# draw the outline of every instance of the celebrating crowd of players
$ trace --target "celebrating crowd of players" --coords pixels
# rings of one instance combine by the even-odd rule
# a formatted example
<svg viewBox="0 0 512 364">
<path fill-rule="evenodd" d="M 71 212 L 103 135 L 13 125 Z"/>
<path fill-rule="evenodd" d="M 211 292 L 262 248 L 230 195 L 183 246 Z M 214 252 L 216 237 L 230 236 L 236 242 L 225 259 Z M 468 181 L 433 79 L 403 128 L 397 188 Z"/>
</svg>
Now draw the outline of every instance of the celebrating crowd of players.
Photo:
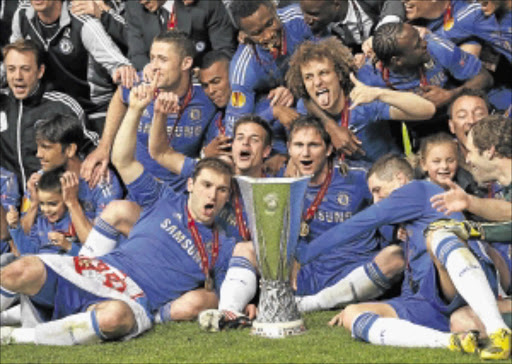
<svg viewBox="0 0 512 364">
<path fill-rule="evenodd" d="M 0 280 L 1 344 L 73 345 L 135 337 L 156 323 L 198 319 L 202 328 L 213 331 L 250 324 L 257 311 L 258 269 L 242 198 L 233 176 L 311 176 L 304 201 L 301 230 L 290 279 L 300 312 L 344 308 L 330 323 L 350 330 L 354 338 L 378 345 L 446 348 L 490 359 L 509 359 L 511 347 L 512 195 L 512 85 L 508 76 L 512 66 L 512 0 L 280 0 L 33 0 L 1 1 L 2 80 L 0 92 L 1 262 Z"/>
</svg>

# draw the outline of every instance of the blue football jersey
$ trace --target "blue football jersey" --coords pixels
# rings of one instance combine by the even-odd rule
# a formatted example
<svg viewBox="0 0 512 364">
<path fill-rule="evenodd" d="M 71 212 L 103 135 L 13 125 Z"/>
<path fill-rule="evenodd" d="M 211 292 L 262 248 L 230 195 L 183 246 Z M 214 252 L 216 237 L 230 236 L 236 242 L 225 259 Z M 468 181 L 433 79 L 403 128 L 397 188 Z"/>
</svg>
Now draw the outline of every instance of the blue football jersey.
<svg viewBox="0 0 512 364">
<path fill-rule="evenodd" d="M 309 39 L 313 39 L 313 35 L 310 29 L 304 21 L 303 14 L 298 5 L 294 4 L 282 9 L 277 10 L 279 19 L 281 20 L 286 41 L 286 54 L 280 55 L 275 59 L 269 51 L 259 46 L 240 44 L 230 64 L 230 80 L 232 95 L 226 111 L 227 134 L 232 136 L 234 124 L 238 118 L 247 113 L 255 113 L 257 98 L 267 94 L 271 90 L 284 84 L 284 77 L 289 67 L 289 61 L 293 53 L 302 42 Z M 273 115 L 271 109 L 266 111 L 267 117 Z"/>
<path fill-rule="evenodd" d="M 14 229 L 9 229 L 14 242 L 21 255 L 30 254 L 41 254 L 45 253 L 56 254 L 65 254 L 74 256 L 78 255 L 81 245 L 72 223 L 71 217 L 67 211 L 56 223 L 50 223 L 44 215 L 38 215 L 34 224 L 31 229 L 30 233 L 27 237 L 21 227 Z M 53 231 L 59 232 L 65 235 L 66 239 L 72 243 L 72 248 L 68 251 L 63 251 L 60 247 L 53 244 L 48 238 L 48 233 Z"/>
<path fill-rule="evenodd" d="M 88 184 L 89 183 L 79 176 L 79 185 L 78 198 L 84 212 L 88 219 L 92 221 L 101 214 L 104 209 L 111 201 L 123 198 L 123 191 L 118 178 L 114 172 L 109 169 L 108 172 L 109 176 L 105 179 L 102 179 L 95 187 L 91 189 Z M 30 201 L 30 193 L 28 189 L 24 199 Z M 42 174 L 43 170 L 39 170 L 38 173 Z M 23 215 L 27 211 L 22 211 Z"/>
<path fill-rule="evenodd" d="M 399 153 L 399 150 L 392 138 L 388 120 L 390 120 L 390 106 L 380 101 L 375 101 L 371 103 L 358 105 L 355 109 L 350 110 L 348 127 L 359 139 L 362 143 L 362 149 L 367 153 L 363 156 L 359 155 L 353 155 L 349 157 L 351 159 L 360 160 L 372 163 L 382 156 L 388 153 Z M 307 110 L 302 99 L 298 101 L 297 110 L 300 114 L 307 115 Z M 336 119 L 341 126 L 341 116 Z"/>
<path fill-rule="evenodd" d="M 4 168 L 0 166 L 0 202 L 6 211 L 9 211 L 9 206 L 12 206 L 19 209 L 20 203 L 20 193 L 18 187 L 17 178 L 15 174 Z"/>
<path fill-rule="evenodd" d="M 373 236 L 376 229 L 389 224 L 400 224 L 406 229 L 407 239 L 403 244 L 404 252 L 409 268 L 406 273 L 414 285 L 418 285 L 425 276 L 431 266 L 431 259 L 426 249 L 426 245 L 423 233 L 430 223 L 439 219 L 447 218 L 444 214 L 435 210 L 431 205 L 430 198 L 444 191 L 441 187 L 430 182 L 414 180 L 394 191 L 386 198 L 356 214 L 350 219 L 326 232 L 308 244 L 302 244 L 297 252 L 297 258 L 303 264 L 311 261 L 321 254 L 327 253 L 333 249 L 344 247 L 348 254 L 374 250 L 377 244 Z M 449 216 L 453 219 L 460 220 L 465 219 L 461 213 L 454 213 Z"/>
<path fill-rule="evenodd" d="M 459 81 L 466 81 L 476 76 L 480 71 L 482 65 L 479 59 L 472 55 L 463 51 L 452 42 L 442 38 L 434 34 L 428 34 L 424 37 L 427 42 L 427 48 L 431 56 L 431 61 L 424 65 L 425 73 L 425 77 L 429 85 L 439 86 L 444 89 L 448 81 L 449 74 Z M 382 69 L 373 66 L 372 62 L 367 62 L 358 72 L 357 78 L 366 85 L 386 88 L 390 86 L 395 89 L 412 91 L 419 94 L 421 93 L 420 84 L 420 75 L 418 71 L 411 74 L 400 74 L 390 71 L 388 82 L 384 79 Z"/>
<path fill-rule="evenodd" d="M 137 283 L 147 296 L 149 304 L 151 310 L 155 310 L 164 304 L 177 298 L 186 292 L 203 286 L 205 276 L 201 268 L 201 259 L 190 232 L 187 226 L 187 195 L 175 192 L 172 188 L 165 184 L 157 182 L 149 172 L 145 171 L 140 177 L 127 186 L 131 196 L 143 209 L 140 219 L 134 226 L 127 240 L 122 246 L 101 258 L 104 262 L 121 270 Z M 216 289 L 219 289 L 226 273 L 234 244 L 234 240 L 226 237 L 221 231 L 219 237 L 219 255 L 215 265 L 213 275 Z M 196 222 L 197 227 L 211 262 L 211 251 L 213 239 L 213 233 L 211 228 Z"/>
<path fill-rule="evenodd" d="M 444 18 L 444 14 L 438 18 L 432 20 L 427 23 L 427 28 L 442 37 L 450 40 L 458 45 L 471 42 L 487 43 L 498 52 L 502 54 L 511 62 L 511 46 L 512 34 L 511 25 L 512 13 L 508 12 L 499 22 L 494 15 L 486 17 L 481 8 L 481 5 L 477 2 L 471 3 L 464 0 L 451 0 L 452 17 L 452 21 L 445 24 Z"/>
<path fill-rule="evenodd" d="M 192 85 L 192 97 L 182 113 L 180 119 L 176 124 L 178 114 L 169 114 L 167 121 L 167 133 L 170 140 L 170 145 L 177 151 L 189 157 L 198 158 L 206 136 L 210 123 L 214 122 L 214 118 L 217 112 L 215 106 L 208 98 L 199 84 Z M 184 188 L 179 177 L 173 174 L 150 157 L 148 147 L 150 130 L 153 117 L 154 101 L 152 101 L 144 111 L 139 123 L 137 135 L 136 157 L 139 162 L 144 165 L 144 168 L 160 180 L 164 181 L 172 186 L 177 190 Z M 129 99 L 130 89 L 123 88 L 122 98 L 125 103 L 129 105 Z M 171 139 L 172 131 L 176 123 L 174 134 Z M 183 103 L 184 98 L 179 102 Z"/>
</svg>

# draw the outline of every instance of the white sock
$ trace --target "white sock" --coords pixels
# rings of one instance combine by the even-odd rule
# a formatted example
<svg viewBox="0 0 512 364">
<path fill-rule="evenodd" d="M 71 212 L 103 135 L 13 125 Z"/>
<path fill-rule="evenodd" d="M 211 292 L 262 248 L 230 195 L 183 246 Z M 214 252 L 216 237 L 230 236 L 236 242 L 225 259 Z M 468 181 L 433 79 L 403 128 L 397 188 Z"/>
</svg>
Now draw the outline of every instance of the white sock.
<svg viewBox="0 0 512 364">
<path fill-rule="evenodd" d="M 2 286 L 0 286 L 0 311 L 3 311 L 10 307 L 15 301 L 18 297 L 19 296 L 18 294 L 7 289 Z"/>
<path fill-rule="evenodd" d="M 479 262 L 468 248 L 460 242 L 455 235 L 441 231 L 434 232 L 432 243 L 432 248 L 438 258 L 445 267 L 448 272 L 453 283 L 458 292 L 473 310 L 483 323 L 486 328 L 487 333 L 490 334 L 501 328 L 507 328 L 499 311 L 494 293 L 492 291 L 486 276 Z"/>
<path fill-rule="evenodd" d="M 324 289 L 314 295 L 304 296 L 296 296 L 296 301 L 300 312 L 306 312 L 331 309 L 337 307 L 345 306 L 351 303 L 365 301 L 379 296 L 390 286 L 390 282 L 382 273 L 375 263 L 370 263 L 365 266 L 358 267 L 351 272 L 345 277 L 332 286 Z M 380 284 L 375 283 L 383 281 L 382 276 L 387 287 L 382 287 L 384 282 Z M 375 266 L 379 272 L 375 272 Z M 368 272 L 374 272 L 369 275 Z"/>
<path fill-rule="evenodd" d="M 96 257 L 104 255 L 114 250 L 117 244 L 117 239 L 120 233 L 112 226 L 100 218 L 98 218 L 93 228 L 90 232 L 85 242 L 79 252 L 79 255 L 90 257 Z"/>
<path fill-rule="evenodd" d="M 405 347 L 447 348 L 450 343 L 451 333 L 446 333 L 419 325 L 414 324 L 408 321 L 396 318 L 382 318 L 374 313 L 366 312 L 358 316 L 354 321 L 352 327 L 352 337 L 377 345 Z"/>
<path fill-rule="evenodd" d="M 257 278 L 255 269 L 247 259 L 242 257 L 232 257 L 229 266 L 226 276 L 220 290 L 219 310 L 227 310 L 241 313 L 256 293 L 257 285 Z"/>
<path fill-rule="evenodd" d="M 0 313 L 0 326 L 13 326 L 21 324 L 21 305 L 17 304 Z"/>
<path fill-rule="evenodd" d="M 34 328 L 17 328 L 12 331 L 11 337 L 14 339 L 14 343 L 19 344 L 34 344 L 35 342 L 36 329 Z"/>
<path fill-rule="evenodd" d="M 34 329 L 35 334 L 33 338 L 33 342 L 39 345 L 54 345 L 65 346 L 83 344 L 97 343 L 104 337 L 99 328 L 96 319 L 96 313 L 94 309 L 93 311 L 71 315 L 61 319 L 37 325 Z M 16 342 L 19 342 L 16 337 L 15 338 Z"/>
</svg>

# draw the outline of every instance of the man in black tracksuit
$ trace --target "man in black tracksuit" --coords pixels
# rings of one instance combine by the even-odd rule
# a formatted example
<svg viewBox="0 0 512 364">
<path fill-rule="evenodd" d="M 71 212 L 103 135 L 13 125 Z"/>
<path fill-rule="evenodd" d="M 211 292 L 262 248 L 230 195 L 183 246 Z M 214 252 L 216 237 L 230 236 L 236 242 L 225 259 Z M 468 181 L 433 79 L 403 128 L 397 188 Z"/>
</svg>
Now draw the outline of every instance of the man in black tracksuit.
<svg viewBox="0 0 512 364">
<path fill-rule="evenodd" d="M 131 86 L 131 81 L 135 75 L 135 71 L 130 62 L 121 52 L 106 32 L 99 20 L 87 15 L 75 15 L 70 12 L 68 1 L 46 1 L 41 3 L 34 3 L 30 6 L 21 5 L 14 15 L 11 42 L 21 38 L 30 38 L 44 50 L 46 69 L 45 78 L 53 89 L 67 93 L 78 101 L 88 116 L 89 128 L 101 134 L 107 108 L 114 91 L 112 81 L 122 81 L 124 85 Z"/>
<path fill-rule="evenodd" d="M 37 148 L 35 139 L 34 126 L 37 121 L 54 114 L 72 114 L 82 122 L 86 136 L 92 141 L 98 140 L 96 135 L 85 130 L 85 114 L 78 102 L 68 95 L 55 91 L 46 91 L 41 80 L 45 71 L 45 66 L 41 61 L 36 44 L 30 40 L 20 40 L 4 47 L 3 52 L 8 85 L 7 91 L 0 93 L 0 165 L 16 174 L 20 185 L 20 192 L 24 193 L 26 189 L 26 182 L 30 176 L 41 168 L 39 160 L 36 156 Z"/>
</svg>

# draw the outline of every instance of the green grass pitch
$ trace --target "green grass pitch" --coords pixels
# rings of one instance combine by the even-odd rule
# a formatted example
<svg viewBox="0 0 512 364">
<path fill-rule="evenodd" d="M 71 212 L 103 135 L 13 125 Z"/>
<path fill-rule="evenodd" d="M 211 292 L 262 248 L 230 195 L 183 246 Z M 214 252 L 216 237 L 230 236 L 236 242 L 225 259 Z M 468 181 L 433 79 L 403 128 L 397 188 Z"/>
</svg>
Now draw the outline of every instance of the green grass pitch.
<svg viewBox="0 0 512 364">
<path fill-rule="evenodd" d="M 282 339 L 268 339 L 251 336 L 248 329 L 217 333 L 207 333 L 200 330 L 196 322 L 184 323 L 172 323 L 158 326 L 140 337 L 127 342 L 117 342 L 86 346 L 64 347 L 40 347 L 29 345 L 1 346 L 0 363 L 171 363 L 478 363 L 482 362 L 478 357 L 451 352 L 441 349 L 406 349 L 390 347 L 379 347 L 355 341 L 350 337 L 349 333 L 340 328 L 332 328 L 325 325 L 335 312 L 322 312 L 305 315 L 305 321 L 308 331 L 304 335 Z M 506 364 L 511 361 L 501 361 Z"/>
</svg>

